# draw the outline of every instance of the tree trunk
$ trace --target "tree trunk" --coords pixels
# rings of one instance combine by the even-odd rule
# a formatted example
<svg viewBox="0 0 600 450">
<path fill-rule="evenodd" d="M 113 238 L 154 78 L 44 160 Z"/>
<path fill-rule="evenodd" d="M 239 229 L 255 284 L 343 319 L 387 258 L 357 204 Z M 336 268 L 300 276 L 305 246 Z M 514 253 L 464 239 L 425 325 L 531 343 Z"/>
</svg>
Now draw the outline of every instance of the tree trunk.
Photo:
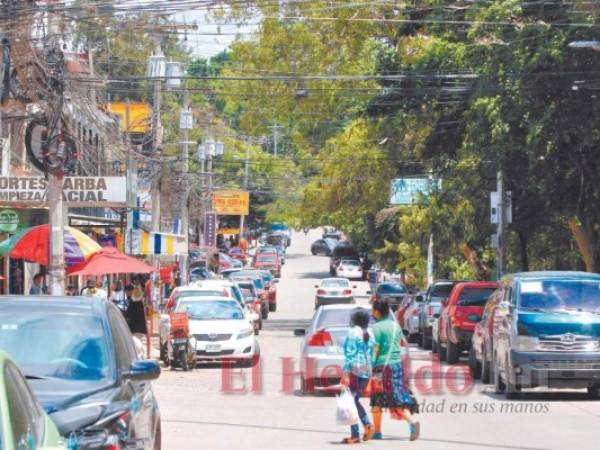
<svg viewBox="0 0 600 450">
<path fill-rule="evenodd" d="M 588 272 L 594 272 L 594 269 L 598 270 L 600 267 L 594 267 L 596 266 L 600 266 L 600 261 L 598 261 L 596 265 L 594 259 L 600 259 L 600 258 L 594 258 L 594 252 L 588 235 L 579 222 L 575 219 L 571 219 L 568 223 L 570 229 L 573 235 L 579 250 L 580 254 Z"/>
<path fill-rule="evenodd" d="M 525 272 L 529 271 L 528 250 L 527 252 L 528 239 L 526 234 L 521 231 L 516 232 L 518 235 L 520 248 L 521 264 L 521 269 Z"/>
<path fill-rule="evenodd" d="M 475 272 L 475 276 L 477 281 L 487 281 L 490 277 L 490 273 L 489 268 L 486 267 L 479 258 L 477 252 L 471 248 L 468 244 L 462 243 L 459 247 L 465 258 L 473 268 Z"/>
</svg>

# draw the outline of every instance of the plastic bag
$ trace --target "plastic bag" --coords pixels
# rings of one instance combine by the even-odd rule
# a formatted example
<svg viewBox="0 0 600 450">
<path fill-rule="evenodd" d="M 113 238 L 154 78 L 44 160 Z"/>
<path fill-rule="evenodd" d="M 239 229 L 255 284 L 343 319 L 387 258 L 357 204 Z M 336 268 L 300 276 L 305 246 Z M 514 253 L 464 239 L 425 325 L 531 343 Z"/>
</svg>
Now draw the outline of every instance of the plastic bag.
<svg viewBox="0 0 600 450">
<path fill-rule="evenodd" d="M 358 412 L 355 404 L 353 395 L 348 388 L 344 388 L 338 396 L 336 396 L 337 407 L 336 414 L 336 421 L 338 425 L 353 425 L 358 424 L 359 421 Z"/>
</svg>

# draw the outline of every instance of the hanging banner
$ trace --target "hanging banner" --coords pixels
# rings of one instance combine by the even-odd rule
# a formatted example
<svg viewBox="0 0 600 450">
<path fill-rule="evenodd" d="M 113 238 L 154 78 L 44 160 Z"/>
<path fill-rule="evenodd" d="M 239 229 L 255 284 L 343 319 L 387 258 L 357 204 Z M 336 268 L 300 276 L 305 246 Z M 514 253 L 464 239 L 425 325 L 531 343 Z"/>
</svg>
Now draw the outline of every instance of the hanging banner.
<svg viewBox="0 0 600 450">
<path fill-rule="evenodd" d="M 204 245 L 207 247 L 217 247 L 217 215 L 213 212 L 206 212 L 204 219 Z"/>
<path fill-rule="evenodd" d="M 213 194 L 213 198 L 212 202 L 214 211 L 219 215 L 249 215 L 249 193 L 246 191 L 217 191 Z"/>
<path fill-rule="evenodd" d="M 65 177 L 63 183 L 63 200 L 68 206 L 81 207 L 85 206 L 94 207 L 120 207 L 125 206 L 127 199 L 127 188 L 126 177 Z M 6 177 L 2 176 L 0 180 L 0 204 L 12 204 L 44 206 L 47 200 L 47 180 L 43 177 L 10 176 Z"/>
</svg>

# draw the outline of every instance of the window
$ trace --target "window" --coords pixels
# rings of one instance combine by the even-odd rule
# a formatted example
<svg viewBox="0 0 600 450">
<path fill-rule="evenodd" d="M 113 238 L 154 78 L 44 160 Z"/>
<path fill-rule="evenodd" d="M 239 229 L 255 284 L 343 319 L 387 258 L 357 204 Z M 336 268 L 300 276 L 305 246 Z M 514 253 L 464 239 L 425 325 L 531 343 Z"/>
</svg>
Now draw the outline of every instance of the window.
<svg viewBox="0 0 600 450">
<path fill-rule="evenodd" d="M 120 373 L 125 372 L 130 370 L 132 362 L 137 359 L 137 355 L 135 349 L 132 336 L 128 326 L 120 311 L 114 305 L 108 304 L 108 314 L 112 337 L 113 340 L 117 363 L 117 369 Z"/>
<path fill-rule="evenodd" d="M 464 288 L 459 295 L 457 303 L 460 306 L 484 306 L 487 301 L 496 289 L 494 288 Z"/>
<path fill-rule="evenodd" d="M 383 294 L 390 294 L 405 293 L 407 292 L 405 287 L 399 284 L 382 284 L 377 288 L 378 293 Z"/>
</svg>

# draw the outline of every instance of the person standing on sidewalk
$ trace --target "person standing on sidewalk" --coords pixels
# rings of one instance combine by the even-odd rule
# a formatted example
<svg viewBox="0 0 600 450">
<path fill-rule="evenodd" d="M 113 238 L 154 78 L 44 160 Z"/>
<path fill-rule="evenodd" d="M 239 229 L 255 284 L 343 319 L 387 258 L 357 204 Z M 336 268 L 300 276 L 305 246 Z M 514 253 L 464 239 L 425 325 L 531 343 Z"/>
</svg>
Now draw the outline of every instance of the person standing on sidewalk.
<svg viewBox="0 0 600 450">
<path fill-rule="evenodd" d="M 373 436 L 374 430 L 368 415 L 360 402 L 360 398 L 369 381 L 373 359 L 374 345 L 374 340 L 373 336 L 369 330 L 369 322 L 370 318 L 368 312 L 362 308 L 358 308 L 352 313 L 349 332 L 344 342 L 343 348 L 345 357 L 344 372 L 341 383 L 345 386 L 349 388 L 354 398 L 359 417 L 363 425 L 364 429 L 363 440 L 368 441 Z M 342 443 L 347 444 L 359 443 L 361 441 L 359 433 L 359 424 L 351 425 L 351 436 L 343 439 Z"/>
<path fill-rule="evenodd" d="M 372 306 L 373 316 L 376 320 L 373 330 L 375 341 L 375 356 L 371 386 L 371 403 L 375 432 L 372 439 L 382 439 L 381 425 L 382 419 L 382 412 L 384 408 L 389 409 L 393 418 L 408 421 L 411 441 L 418 439 L 420 432 L 420 423 L 413 420 L 412 414 L 418 412 L 418 404 L 406 382 L 403 371 L 402 352 L 400 343 L 404 338 L 400 327 L 390 313 L 389 302 L 385 299 L 374 300 Z"/>
</svg>

